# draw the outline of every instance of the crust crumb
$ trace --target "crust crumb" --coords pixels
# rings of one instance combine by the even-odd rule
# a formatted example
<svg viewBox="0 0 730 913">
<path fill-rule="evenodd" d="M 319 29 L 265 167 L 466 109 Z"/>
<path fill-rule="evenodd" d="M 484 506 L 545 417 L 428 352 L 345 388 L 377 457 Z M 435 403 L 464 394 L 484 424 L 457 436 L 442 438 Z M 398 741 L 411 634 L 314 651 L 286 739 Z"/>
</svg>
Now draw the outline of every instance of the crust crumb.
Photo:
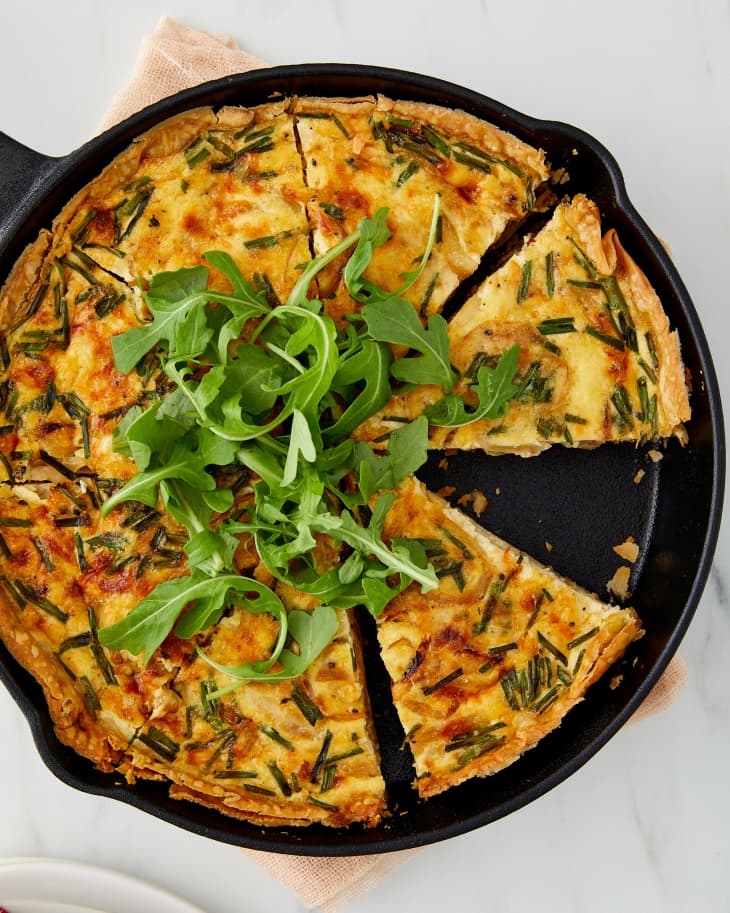
<svg viewBox="0 0 730 913">
<path fill-rule="evenodd" d="M 663 455 L 660 451 L 654 450 L 649 450 L 647 454 L 651 460 L 655 463 L 659 462 L 663 459 Z"/>
<path fill-rule="evenodd" d="M 635 484 L 639 484 L 642 480 L 646 474 L 644 470 L 640 469 L 635 475 L 633 480 Z"/>
<path fill-rule="evenodd" d="M 630 576 L 630 569 L 626 564 L 617 569 L 614 575 L 607 583 L 607 588 L 619 601 L 623 601 L 627 599 L 629 595 L 628 585 Z"/>
<path fill-rule="evenodd" d="M 548 541 L 546 539 L 545 543 L 545 547 L 548 552 L 552 552 L 553 548 L 552 544 Z"/>
<path fill-rule="evenodd" d="M 613 547 L 613 551 L 625 560 L 630 562 L 632 564 L 636 562 L 640 552 L 639 547 L 632 536 L 630 536 L 622 543 Z"/>
</svg>

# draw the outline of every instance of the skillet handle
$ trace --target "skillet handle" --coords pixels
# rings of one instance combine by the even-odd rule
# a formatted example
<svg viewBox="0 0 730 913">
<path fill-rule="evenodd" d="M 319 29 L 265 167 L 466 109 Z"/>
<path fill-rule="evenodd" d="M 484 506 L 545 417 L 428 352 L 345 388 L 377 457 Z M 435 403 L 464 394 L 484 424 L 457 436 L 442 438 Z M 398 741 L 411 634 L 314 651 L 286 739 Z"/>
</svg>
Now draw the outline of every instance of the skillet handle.
<svg viewBox="0 0 730 913">
<path fill-rule="evenodd" d="M 21 220 L 20 216 L 21 204 L 33 195 L 56 164 L 57 159 L 39 153 L 6 135 L 0 131 L 0 249 L 4 248 L 8 240 L 18 227 Z"/>
</svg>

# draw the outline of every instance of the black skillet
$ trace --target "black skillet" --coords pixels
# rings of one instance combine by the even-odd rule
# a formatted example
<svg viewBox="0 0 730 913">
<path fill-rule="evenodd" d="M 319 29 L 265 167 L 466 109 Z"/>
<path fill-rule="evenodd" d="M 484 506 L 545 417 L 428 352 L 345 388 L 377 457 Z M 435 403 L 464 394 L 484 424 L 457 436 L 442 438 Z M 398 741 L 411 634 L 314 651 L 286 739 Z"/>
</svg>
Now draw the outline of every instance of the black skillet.
<svg viewBox="0 0 730 913">
<path fill-rule="evenodd" d="M 677 649 L 696 608 L 709 571 L 721 515 L 725 458 L 720 396 L 706 340 L 689 295 L 663 247 L 629 201 L 620 171 L 611 154 L 590 136 L 572 126 L 530 118 L 474 92 L 436 79 L 388 69 L 347 65 L 304 65 L 273 68 L 225 78 L 172 96 L 148 108 L 66 156 L 50 159 L 0 134 L 0 284 L 23 249 L 74 195 L 137 135 L 164 119 L 194 106 L 254 105 L 280 94 L 355 96 L 376 93 L 464 109 L 546 150 L 551 165 L 570 169 L 566 193 L 584 192 L 599 204 L 605 227 L 614 227 L 661 297 L 673 326 L 679 330 L 684 359 L 692 380 L 692 416 L 687 447 L 671 441 L 655 464 L 644 449 L 623 445 L 606 446 L 591 452 L 555 448 L 534 459 L 463 454 L 450 458 L 448 473 L 438 470 L 438 453 L 423 470 L 422 478 L 432 486 L 455 485 L 454 497 L 480 487 L 490 502 L 483 519 L 493 531 L 595 592 L 606 594 L 605 584 L 620 562 L 611 548 L 633 534 L 642 552 L 631 578 L 632 601 L 648 631 L 615 671 L 593 687 L 586 700 L 570 712 L 563 725 L 511 767 L 487 779 L 468 782 L 426 802 L 418 801 L 410 784 L 413 776 L 408 750 L 401 750 L 402 732 L 390 704 L 387 678 L 376 652 L 371 618 L 363 619 L 369 678 L 393 816 L 376 828 L 337 830 L 321 827 L 266 829 L 168 798 L 164 785 L 142 781 L 133 786 L 101 772 L 57 741 L 40 687 L 0 645 L 0 676 L 26 716 L 42 759 L 61 780 L 85 792 L 116 798 L 195 833 L 235 845 L 293 854 L 349 855 L 397 850 L 441 840 L 480 827 L 532 801 L 578 769 L 616 732 L 651 690 Z M 633 482 L 639 468 L 647 474 L 639 484 Z"/>
</svg>

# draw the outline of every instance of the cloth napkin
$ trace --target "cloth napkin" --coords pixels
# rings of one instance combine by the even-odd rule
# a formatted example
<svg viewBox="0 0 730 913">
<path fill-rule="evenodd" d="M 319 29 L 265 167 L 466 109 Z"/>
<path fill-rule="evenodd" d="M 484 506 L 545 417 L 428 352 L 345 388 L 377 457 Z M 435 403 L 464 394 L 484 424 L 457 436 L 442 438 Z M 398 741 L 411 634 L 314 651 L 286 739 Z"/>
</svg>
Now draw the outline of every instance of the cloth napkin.
<svg viewBox="0 0 730 913">
<path fill-rule="evenodd" d="M 177 92 L 216 78 L 268 66 L 264 62 L 240 49 L 231 37 L 192 29 L 166 17 L 161 19 L 153 33 L 143 39 L 131 80 L 113 100 L 99 129 L 107 129 L 146 106 Z M 325 913 L 334 913 L 379 882 L 387 874 L 419 851 L 415 850 L 358 857 L 324 857 L 290 856 L 246 850 L 247 855 L 288 888 L 308 907 L 321 909 Z M 675 656 L 657 685 L 631 719 L 632 723 L 668 707 L 687 680 L 686 665 L 680 656 Z"/>
</svg>

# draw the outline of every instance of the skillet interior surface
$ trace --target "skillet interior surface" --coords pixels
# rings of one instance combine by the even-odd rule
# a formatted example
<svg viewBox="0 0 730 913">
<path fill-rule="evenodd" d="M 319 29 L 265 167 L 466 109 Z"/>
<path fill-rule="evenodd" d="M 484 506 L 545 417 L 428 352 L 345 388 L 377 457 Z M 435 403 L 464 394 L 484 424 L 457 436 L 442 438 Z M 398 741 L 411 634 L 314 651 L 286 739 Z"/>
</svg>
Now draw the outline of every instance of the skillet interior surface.
<svg viewBox="0 0 730 913">
<path fill-rule="evenodd" d="M 555 447 L 534 459 L 466 453 L 450 457 L 445 472 L 437 466 L 443 454 L 434 454 L 419 474 L 430 487 L 454 486 L 453 500 L 474 489 L 482 489 L 490 504 L 480 520 L 494 532 L 588 588 L 606 597 L 605 584 L 621 562 L 611 549 L 632 534 L 641 548 L 641 557 L 631 574 L 632 601 L 647 631 L 618 667 L 596 684 L 560 727 L 512 766 L 488 779 L 469 782 L 421 803 L 410 785 L 413 776 L 408 750 L 402 748 L 403 734 L 390 702 L 388 680 L 377 653 L 373 620 L 361 618 L 369 680 L 393 816 L 376 828 L 340 831 L 322 827 L 265 829 L 169 799 L 163 784 L 140 781 L 132 788 L 119 779 L 99 772 L 56 739 L 39 685 L 0 647 L 0 676 L 28 718 L 43 760 L 60 779 L 84 791 L 116 798 L 201 835 L 254 849 L 315 855 L 346 855 L 396 850 L 440 840 L 482 826 L 528 803 L 573 773 L 621 726 L 650 690 L 673 655 L 697 605 L 708 572 L 719 524 L 723 488 L 724 446 L 719 394 L 706 342 L 689 296 L 665 251 L 628 200 L 619 169 L 611 155 L 586 133 L 566 125 L 535 120 L 468 90 L 430 78 L 386 69 L 325 64 L 274 68 L 226 78 L 163 100 L 62 159 L 49 159 L 6 141 L 0 144 L 0 162 L 8 166 L 0 196 L 0 283 L 24 247 L 67 201 L 137 135 L 172 114 L 200 105 L 259 104 L 275 93 L 350 96 L 382 92 L 390 96 L 462 108 L 546 150 L 551 165 L 570 169 L 566 193 L 584 192 L 599 204 L 605 228 L 614 227 L 657 291 L 679 336 L 693 387 L 687 446 L 670 441 L 660 462 L 653 462 L 644 448 L 613 444 L 590 452 Z M 640 485 L 633 481 L 639 468 L 646 473 Z"/>
</svg>

